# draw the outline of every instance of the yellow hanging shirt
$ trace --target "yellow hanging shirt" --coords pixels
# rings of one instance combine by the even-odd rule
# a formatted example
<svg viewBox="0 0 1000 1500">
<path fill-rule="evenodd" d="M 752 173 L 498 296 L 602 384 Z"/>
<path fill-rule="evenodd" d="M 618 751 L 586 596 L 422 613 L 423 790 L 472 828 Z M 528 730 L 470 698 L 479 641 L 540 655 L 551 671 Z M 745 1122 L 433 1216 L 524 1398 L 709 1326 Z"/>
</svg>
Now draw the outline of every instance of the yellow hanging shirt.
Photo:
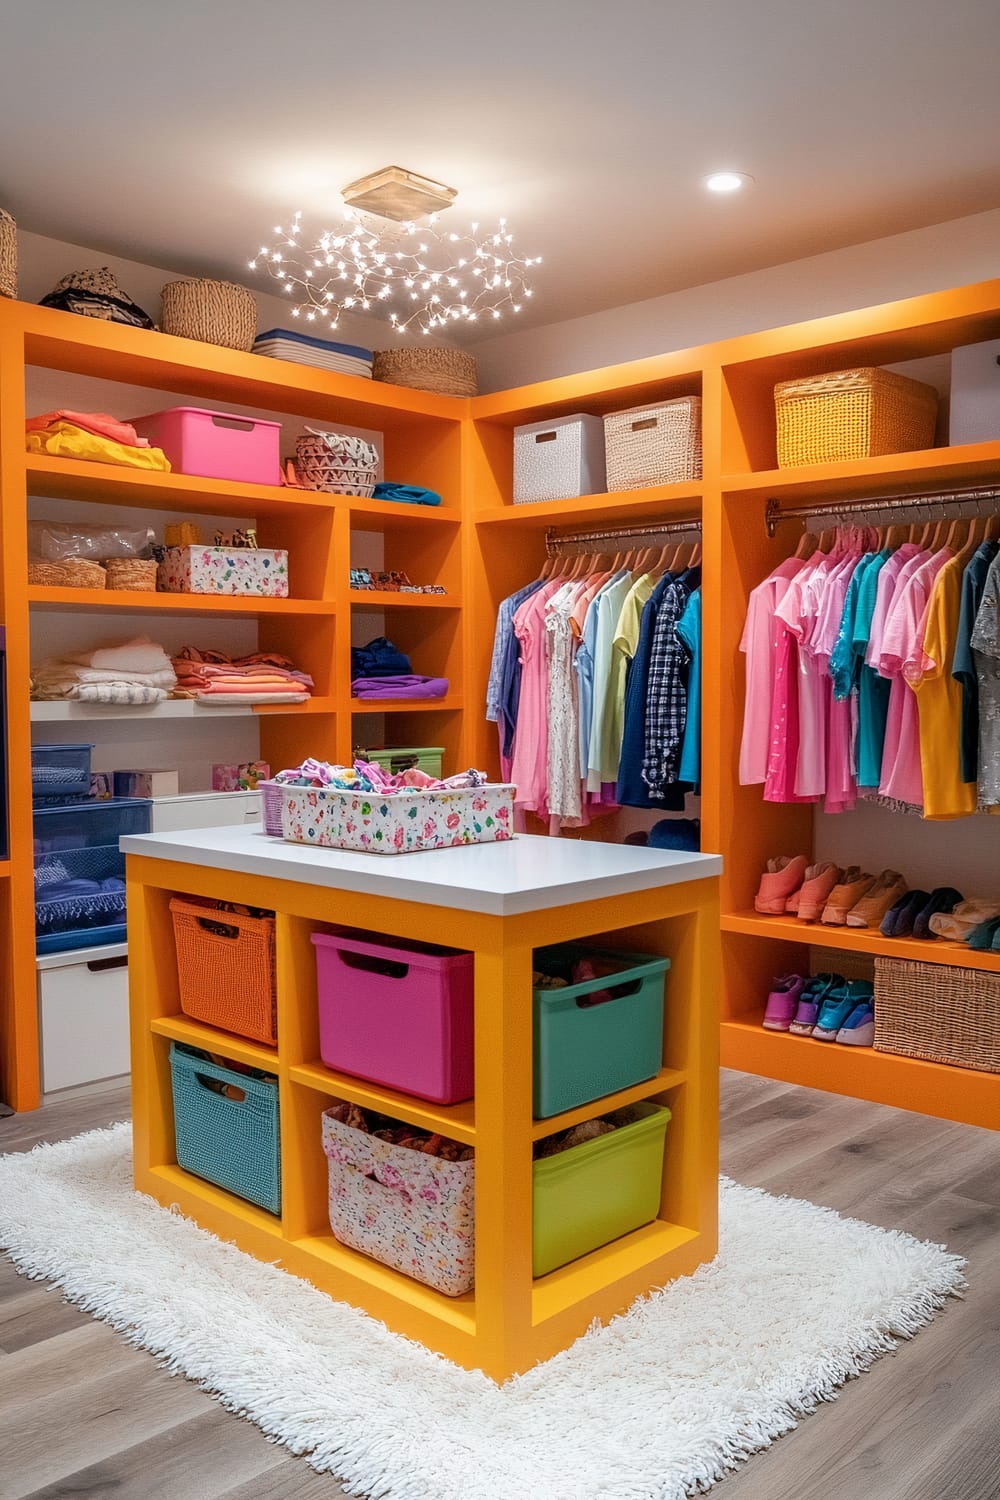
<svg viewBox="0 0 1000 1500">
<path fill-rule="evenodd" d="M 967 558 L 959 556 L 946 563 L 937 577 L 925 617 L 922 672 L 911 684 L 917 696 L 925 818 L 943 820 L 975 814 L 977 807 L 976 784 L 961 780 L 960 749 L 962 696 L 960 684 L 952 677 L 951 666 L 956 645 L 961 599 L 961 584 Z"/>
</svg>

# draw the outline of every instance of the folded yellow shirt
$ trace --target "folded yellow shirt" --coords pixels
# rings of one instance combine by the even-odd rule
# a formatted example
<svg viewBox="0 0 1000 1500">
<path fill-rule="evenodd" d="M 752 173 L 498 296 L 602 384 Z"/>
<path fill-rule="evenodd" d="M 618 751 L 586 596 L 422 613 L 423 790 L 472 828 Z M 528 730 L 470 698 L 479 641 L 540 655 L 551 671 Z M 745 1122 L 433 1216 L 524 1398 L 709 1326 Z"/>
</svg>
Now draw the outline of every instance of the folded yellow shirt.
<svg viewBox="0 0 1000 1500">
<path fill-rule="evenodd" d="M 90 432 L 65 421 L 58 421 L 43 430 L 27 432 L 26 437 L 26 451 L 83 460 L 101 462 L 147 470 L 170 472 L 171 466 L 164 452 L 158 448 L 128 446 Z"/>
</svg>

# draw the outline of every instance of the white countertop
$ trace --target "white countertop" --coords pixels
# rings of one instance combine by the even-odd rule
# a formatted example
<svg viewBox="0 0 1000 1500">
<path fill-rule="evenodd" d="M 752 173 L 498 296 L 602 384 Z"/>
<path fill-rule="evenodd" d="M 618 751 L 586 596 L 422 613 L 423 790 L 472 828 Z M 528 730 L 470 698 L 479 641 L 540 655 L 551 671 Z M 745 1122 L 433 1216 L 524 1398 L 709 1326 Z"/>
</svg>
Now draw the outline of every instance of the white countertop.
<svg viewBox="0 0 1000 1500">
<path fill-rule="evenodd" d="M 205 867 L 500 916 L 518 914 L 718 876 L 722 871 L 721 856 L 656 850 L 627 845 L 522 835 L 503 842 L 390 856 L 379 856 L 300 845 L 269 837 L 257 826 L 227 826 L 122 837 L 121 848 L 129 856 L 141 855 Z"/>
</svg>

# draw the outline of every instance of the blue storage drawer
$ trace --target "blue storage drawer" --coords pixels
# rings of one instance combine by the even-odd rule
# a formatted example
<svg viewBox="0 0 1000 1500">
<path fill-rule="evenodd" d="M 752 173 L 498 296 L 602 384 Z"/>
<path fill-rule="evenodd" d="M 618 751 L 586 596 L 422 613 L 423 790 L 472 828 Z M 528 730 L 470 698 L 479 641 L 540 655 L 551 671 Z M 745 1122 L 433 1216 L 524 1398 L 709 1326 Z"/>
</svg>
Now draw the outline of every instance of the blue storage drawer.
<svg viewBox="0 0 1000 1500">
<path fill-rule="evenodd" d="M 171 1043 L 170 1056 L 177 1162 L 182 1168 L 277 1215 L 281 1210 L 280 1143 L 277 1082 L 255 1077 L 213 1063 L 182 1044 Z M 214 1089 L 213 1083 L 237 1089 L 244 1097 L 234 1099 Z"/>
<path fill-rule="evenodd" d="M 125 856 L 118 850 L 120 836 L 150 832 L 151 800 L 122 799 L 55 806 L 36 806 L 33 813 L 36 935 L 37 952 L 48 953 L 120 940 L 126 935 Z"/>
<path fill-rule="evenodd" d="M 66 797 L 89 797 L 92 744 L 33 744 L 31 750 L 32 780 L 33 798 Z"/>
</svg>

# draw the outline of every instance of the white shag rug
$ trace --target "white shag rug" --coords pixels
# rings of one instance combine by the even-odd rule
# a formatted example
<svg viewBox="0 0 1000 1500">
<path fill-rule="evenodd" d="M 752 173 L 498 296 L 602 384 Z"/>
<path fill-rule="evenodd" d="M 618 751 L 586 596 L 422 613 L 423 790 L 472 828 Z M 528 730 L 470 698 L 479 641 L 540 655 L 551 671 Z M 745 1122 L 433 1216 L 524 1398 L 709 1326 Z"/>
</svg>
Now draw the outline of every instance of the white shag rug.
<svg viewBox="0 0 1000 1500">
<path fill-rule="evenodd" d="M 963 1261 L 942 1248 L 721 1179 L 721 1250 L 715 1262 L 640 1301 L 605 1328 L 594 1328 L 571 1348 L 500 1388 L 480 1373 L 462 1370 L 273 1266 L 262 1264 L 131 1189 L 130 1125 L 121 1125 L 0 1159 L 0 1243 L 23 1274 L 52 1282 L 66 1297 L 216 1396 L 223 1405 L 368 1500 L 677 1500 L 706 1490 L 726 1472 L 779 1437 L 885 1352 L 916 1333 L 963 1284 Z"/>
</svg>

